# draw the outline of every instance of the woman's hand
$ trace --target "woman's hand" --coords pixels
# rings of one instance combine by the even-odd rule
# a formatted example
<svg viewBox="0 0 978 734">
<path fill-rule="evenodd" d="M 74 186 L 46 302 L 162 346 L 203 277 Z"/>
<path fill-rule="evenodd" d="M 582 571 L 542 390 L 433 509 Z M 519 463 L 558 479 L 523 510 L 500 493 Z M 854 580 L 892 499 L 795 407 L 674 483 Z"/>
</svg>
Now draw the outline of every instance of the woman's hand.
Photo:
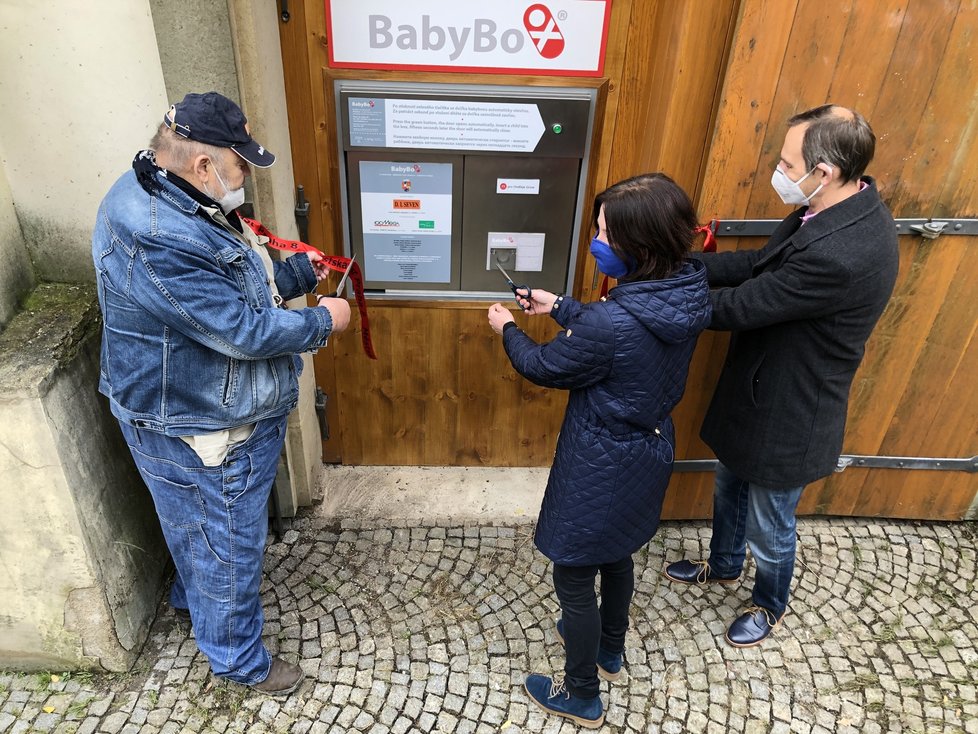
<svg viewBox="0 0 978 734">
<path fill-rule="evenodd" d="M 549 292 L 541 289 L 533 288 L 531 298 L 527 299 L 518 289 L 516 294 L 518 303 L 525 313 L 529 315 L 542 315 L 549 314 L 557 298 L 555 294 Z"/>
<path fill-rule="evenodd" d="M 495 303 L 488 309 L 488 317 L 489 323 L 494 332 L 501 335 L 506 323 L 515 321 L 511 312 L 499 303 Z"/>
</svg>

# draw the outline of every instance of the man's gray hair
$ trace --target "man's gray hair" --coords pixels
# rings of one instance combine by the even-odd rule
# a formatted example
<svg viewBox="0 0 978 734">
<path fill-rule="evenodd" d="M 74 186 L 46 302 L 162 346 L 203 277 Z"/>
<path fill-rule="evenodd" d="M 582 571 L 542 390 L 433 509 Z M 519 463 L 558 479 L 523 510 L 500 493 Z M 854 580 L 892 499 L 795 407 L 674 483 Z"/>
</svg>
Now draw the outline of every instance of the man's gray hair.
<svg viewBox="0 0 978 734">
<path fill-rule="evenodd" d="M 793 127 L 799 124 L 808 123 L 803 139 L 802 152 L 807 170 L 811 170 L 819 163 L 828 163 L 838 169 L 843 182 L 856 181 L 861 177 L 874 156 L 876 138 L 869 124 L 861 114 L 847 108 L 826 104 L 796 115 L 788 119 L 788 126 Z"/>
<path fill-rule="evenodd" d="M 200 155 L 206 155 L 216 162 L 221 161 L 220 147 L 211 145 L 188 139 L 172 131 L 164 122 L 159 127 L 148 146 L 159 154 L 163 154 L 174 172 L 186 171 L 190 166 L 194 158 Z"/>
</svg>

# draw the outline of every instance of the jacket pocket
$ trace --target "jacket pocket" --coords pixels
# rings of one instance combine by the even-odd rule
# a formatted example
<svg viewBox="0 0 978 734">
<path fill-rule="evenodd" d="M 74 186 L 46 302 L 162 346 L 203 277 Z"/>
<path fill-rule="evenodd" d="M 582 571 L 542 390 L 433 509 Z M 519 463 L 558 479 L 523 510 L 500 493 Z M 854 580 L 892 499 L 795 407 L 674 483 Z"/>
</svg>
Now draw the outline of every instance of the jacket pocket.
<svg viewBox="0 0 978 734">
<path fill-rule="evenodd" d="M 762 382 L 761 368 L 765 360 L 765 356 L 763 353 L 751 368 L 748 374 L 748 386 L 751 403 L 756 408 L 759 403 L 759 395 L 764 388 Z"/>
<path fill-rule="evenodd" d="M 228 357 L 227 361 L 224 386 L 222 394 L 222 403 L 225 408 L 233 404 L 237 392 L 238 360 Z"/>
</svg>

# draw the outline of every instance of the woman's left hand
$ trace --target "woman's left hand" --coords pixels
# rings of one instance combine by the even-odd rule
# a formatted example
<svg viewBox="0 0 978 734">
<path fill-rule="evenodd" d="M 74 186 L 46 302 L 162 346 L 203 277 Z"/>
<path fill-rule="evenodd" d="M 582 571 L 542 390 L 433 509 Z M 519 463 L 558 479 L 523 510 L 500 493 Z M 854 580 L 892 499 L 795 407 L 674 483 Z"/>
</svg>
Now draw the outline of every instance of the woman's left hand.
<svg viewBox="0 0 978 734">
<path fill-rule="evenodd" d="M 515 321 L 511 312 L 499 303 L 495 303 L 488 309 L 488 317 L 489 323 L 494 332 L 501 335 L 506 323 Z"/>
</svg>

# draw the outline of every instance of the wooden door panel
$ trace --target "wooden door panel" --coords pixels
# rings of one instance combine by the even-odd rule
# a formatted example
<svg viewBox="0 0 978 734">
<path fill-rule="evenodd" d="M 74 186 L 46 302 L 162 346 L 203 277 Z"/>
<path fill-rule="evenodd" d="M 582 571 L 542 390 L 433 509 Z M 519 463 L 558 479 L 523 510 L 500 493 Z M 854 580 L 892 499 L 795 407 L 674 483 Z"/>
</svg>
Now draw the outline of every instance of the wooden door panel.
<svg viewBox="0 0 978 734">
<path fill-rule="evenodd" d="M 854 107 L 866 115 L 878 137 L 876 157 L 868 172 L 876 177 L 883 197 L 896 217 L 975 216 L 978 148 L 974 143 L 978 82 L 972 70 L 978 39 L 978 10 L 973 3 L 899 0 L 772 3 L 765 0 L 744 0 L 700 196 L 701 208 L 732 218 L 779 218 L 788 213 L 768 184 L 783 139 L 786 119 L 793 113 L 827 102 Z M 978 313 L 978 277 L 967 256 L 978 246 L 978 238 L 957 236 L 931 241 L 905 235 L 900 238 L 900 272 L 894 294 L 870 341 L 852 388 L 844 453 L 893 456 L 968 457 L 978 453 L 978 392 L 968 386 L 976 373 L 974 340 Z M 799 512 L 953 519 L 964 517 L 973 503 L 978 486 L 975 475 L 962 472 L 849 468 L 809 487 L 803 498 Z M 721 249 L 757 246 L 756 242 L 721 240 Z M 783 35 L 763 33 L 788 24 Z"/>
</svg>

